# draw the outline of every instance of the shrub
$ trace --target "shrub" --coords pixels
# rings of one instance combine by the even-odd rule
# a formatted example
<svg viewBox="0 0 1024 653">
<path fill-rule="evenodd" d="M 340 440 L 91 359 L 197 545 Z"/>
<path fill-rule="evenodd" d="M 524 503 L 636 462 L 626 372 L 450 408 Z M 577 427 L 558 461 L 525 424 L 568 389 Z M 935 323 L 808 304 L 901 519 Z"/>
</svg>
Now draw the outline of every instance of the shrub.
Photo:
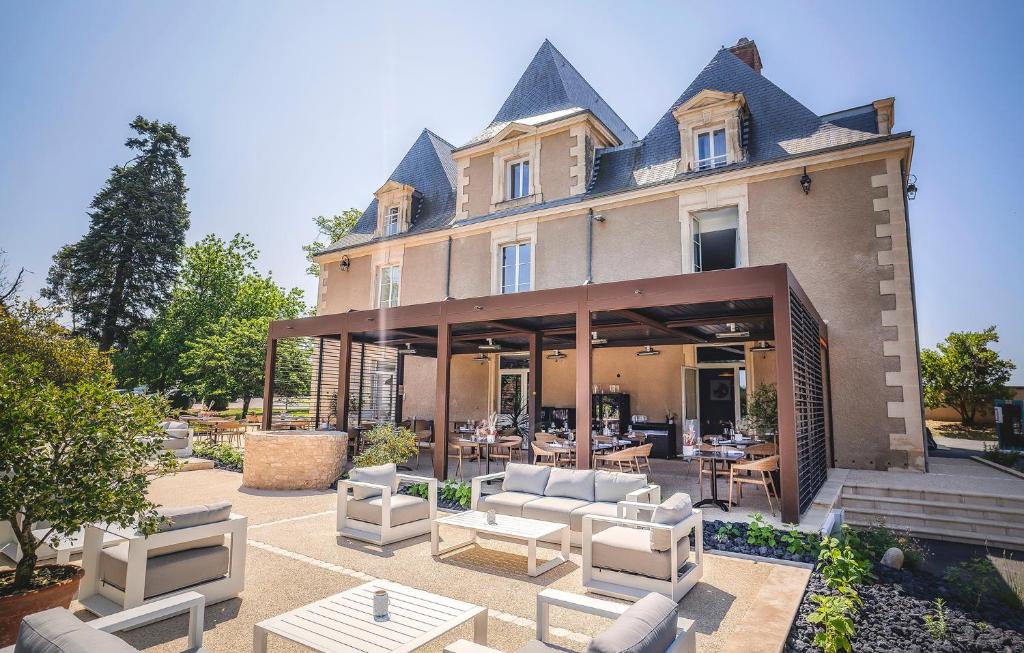
<svg viewBox="0 0 1024 653">
<path fill-rule="evenodd" d="M 852 616 L 857 612 L 856 602 L 851 596 L 841 595 L 812 595 L 811 600 L 819 606 L 807 617 L 808 622 L 820 625 L 823 629 L 816 634 L 813 641 L 814 645 L 820 648 L 826 653 L 853 652 L 851 640 L 855 633 L 855 628 Z"/>
<path fill-rule="evenodd" d="M 886 527 L 880 522 L 872 526 L 856 531 L 856 539 L 854 543 L 858 549 L 857 553 L 863 558 L 875 562 L 879 561 L 887 549 L 894 547 L 899 548 L 904 554 L 905 565 L 909 568 L 914 569 L 921 568 L 928 551 L 916 540 L 904 532 L 894 530 Z"/>
<path fill-rule="evenodd" d="M 772 526 L 765 524 L 763 515 L 759 513 L 755 513 L 751 515 L 751 521 L 748 525 L 747 536 L 747 543 L 756 546 L 765 546 L 774 548 L 777 544 L 776 531 Z"/>
<path fill-rule="evenodd" d="M 934 600 L 934 610 L 930 613 L 924 615 L 925 627 L 933 639 L 942 641 L 948 639 L 949 635 L 949 627 L 946 619 L 945 602 L 941 597 Z"/>
<path fill-rule="evenodd" d="M 10 587 L 16 593 L 42 584 L 33 578 L 38 549 L 45 541 L 55 545 L 59 536 L 74 533 L 87 523 L 106 522 L 153 533 L 160 522 L 154 505 L 146 496 L 151 474 L 167 473 L 177 466 L 171 453 L 162 451 L 163 431 L 157 425 L 168 409 L 163 399 L 118 392 L 107 354 L 98 352 L 93 342 L 71 336 L 53 320 L 53 315 L 30 303 L 0 310 L 0 466 L 5 478 L 0 484 L 0 518 L 9 523 L 23 552 Z M 40 539 L 31 532 L 35 522 L 48 521 L 51 529 Z"/>
<path fill-rule="evenodd" d="M 427 500 L 429 496 L 429 487 L 427 483 L 417 483 L 409 486 L 406 491 L 410 495 L 420 497 Z"/>
<path fill-rule="evenodd" d="M 983 556 L 979 556 L 948 568 L 942 578 L 956 593 L 964 601 L 978 609 L 985 597 L 991 597 L 1011 608 L 1019 610 L 1024 609 L 1021 596 L 1024 592 L 1024 587 L 1014 587 L 1014 582 L 1007 583 L 989 559 Z"/>
<path fill-rule="evenodd" d="M 1020 452 L 1012 451 L 1004 451 L 999 449 L 997 445 L 985 445 L 982 457 L 1003 467 L 1014 468 L 1021 458 Z"/>
<path fill-rule="evenodd" d="M 376 426 L 363 435 L 366 446 L 362 452 L 356 456 L 353 462 L 355 467 L 365 467 L 392 463 L 398 465 L 406 462 L 417 453 L 417 446 L 414 433 L 407 428 L 385 423 Z"/>
<path fill-rule="evenodd" d="M 871 561 L 858 555 L 856 549 L 857 542 L 856 535 L 844 524 L 842 538 L 826 537 L 821 540 L 821 546 L 818 559 L 818 567 L 827 586 L 831 589 L 842 592 L 874 577 L 871 571 Z"/>
<path fill-rule="evenodd" d="M 819 548 L 820 548 L 819 539 L 816 535 L 802 532 L 797 529 L 795 524 L 787 525 L 788 530 L 782 533 L 780 537 L 781 542 L 785 545 L 788 553 L 796 555 L 801 555 L 808 554 L 816 556 Z"/>
<path fill-rule="evenodd" d="M 445 481 L 440 490 L 440 495 L 443 500 L 453 503 L 457 503 L 464 508 L 468 508 L 470 504 L 472 496 L 471 484 L 450 479 Z"/>
<path fill-rule="evenodd" d="M 193 445 L 193 454 L 198 457 L 209 459 L 213 460 L 227 466 L 242 470 L 244 461 L 244 452 L 226 443 L 214 443 L 203 441 L 196 441 Z"/>
<path fill-rule="evenodd" d="M 719 542 L 730 540 L 741 536 L 741 531 L 737 524 L 730 522 L 725 522 L 718 530 L 715 536 Z"/>
</svg>

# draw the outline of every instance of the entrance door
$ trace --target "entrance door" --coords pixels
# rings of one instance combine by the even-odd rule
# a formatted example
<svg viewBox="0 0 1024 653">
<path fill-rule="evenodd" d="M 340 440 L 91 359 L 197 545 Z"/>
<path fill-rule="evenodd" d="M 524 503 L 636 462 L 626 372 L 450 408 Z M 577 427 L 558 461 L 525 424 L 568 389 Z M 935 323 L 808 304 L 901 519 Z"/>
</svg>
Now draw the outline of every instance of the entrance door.
<svg viewBox="0 0 1024 653">
<path fill-rule="evenodd" d="M 699 386 L 700 432 L 702 436 L 722 434 L 728 423 L 735 424 L 737 402 L 735 368 L 701 368 L 699 372 Z"/>
</svg>

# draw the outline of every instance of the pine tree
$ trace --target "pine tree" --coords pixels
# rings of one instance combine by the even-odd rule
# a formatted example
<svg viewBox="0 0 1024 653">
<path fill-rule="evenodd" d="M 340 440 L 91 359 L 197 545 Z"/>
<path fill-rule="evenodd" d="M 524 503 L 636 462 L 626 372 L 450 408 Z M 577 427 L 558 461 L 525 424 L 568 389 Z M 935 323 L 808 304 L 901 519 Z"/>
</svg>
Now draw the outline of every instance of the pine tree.
<svg viewBox="0 0 1024 653">
<path fill-rule="evenodd" d="M 81 240 L 58 253 L 51 274 L 52 281 L 46 295 L 57 300 L 67 297 L 69 289 L 73 290 L 77 306 L 73 307 L 79 332 L 97 341 L 101 351 L 123 346 L 132 332 L 144 326 L 152 314 L 167 298 L 176 277 L 189 224 L 184 170 L 178 160 L 189 157 L 188 138 L 180 134 L 173 124 L 147 120 L 139 115 L 130 125 L 137 134 L 126 141 L 126 146 L 137 154 L 125 164 L 113 167 L 110 177 L 91 203 L 89 231 Z"/>
</svg>

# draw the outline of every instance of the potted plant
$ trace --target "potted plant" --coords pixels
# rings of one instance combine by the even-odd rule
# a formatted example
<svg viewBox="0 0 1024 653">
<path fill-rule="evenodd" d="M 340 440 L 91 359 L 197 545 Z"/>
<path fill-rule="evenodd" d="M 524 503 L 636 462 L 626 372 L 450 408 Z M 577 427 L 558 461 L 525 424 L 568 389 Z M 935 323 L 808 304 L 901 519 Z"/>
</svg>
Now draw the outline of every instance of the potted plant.
<svg viewBox="0 0 1024 653">
<path fill-rule="evenodd" d="M 0 519 L 8 525 L 23 554 L 15 569 L 0 572 L 0 647 L 14 642 L 22 616 L 57 606 L 68 606 L 83 572 L 73 565 L 37 565 L 40 549 L 45 543 L 54 546 L 89 523 L 102 522 L 138 528 L 145 533 L 154 531 L 160 522 L 153 504 L 145 497 L 151 473 L 167 472 L 175 466 L 172 453 L 161 450 L 162 430 L 157 426 L 165 410 L 164 400 L 116 391 L 108 355 L 98 352 L 93 342 L 71 336 L 53 320 L 52 314 L 32 304 L 19 304 L 0 312 L 0 477 Z"/>
<path fill-rule="evenodd" d="M 774 384 L 762 383 L 751 392 L 748 402 L 748 422 L 753 429 L 768 441 L 774 442 L 778 426 L 778 404 L 776 387 Z"/>
<path fill-rule="evenodd" d="M 408 461 L 417 454 L 417 445 L 414 432 L 407 428 L 388 423 L 382 423 L 376 425 L 362 436 L 367 446 L 355 457 L 353 462 L 355 467 L 366 467 L 392 463 L 400 465 Z"/>
</svg>

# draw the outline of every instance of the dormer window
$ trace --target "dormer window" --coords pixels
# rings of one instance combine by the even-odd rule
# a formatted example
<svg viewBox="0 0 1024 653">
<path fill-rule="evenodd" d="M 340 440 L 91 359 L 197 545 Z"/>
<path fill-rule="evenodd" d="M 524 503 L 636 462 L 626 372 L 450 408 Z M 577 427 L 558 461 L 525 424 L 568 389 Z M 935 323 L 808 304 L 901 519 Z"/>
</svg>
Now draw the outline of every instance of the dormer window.
<svg viewBox="0 0 1024 653">
<path fill-rule="evenodd" d="M 726 143 L 726 132 L 724 126 L 720 128 L 701 131 L 696 133 L 696 170 L 703 170 L 725 165 L 728 161 L 728 155 Z"/>
<path fill-rule="evenodd" d="M 400 230 L 400 208 L 397 206 L 393 206 L 388 208 L 385 220 L 384 231 L 384 236 L 393 236 L 398 234 Z"/>
<path fill-rule="evenodd" d="M 516 199 L 530 195 L 529 187 L 530 165 L 529 160 L 520 160 L 509 165 L 508 188 L 508 199 Z"/>
</svg>

